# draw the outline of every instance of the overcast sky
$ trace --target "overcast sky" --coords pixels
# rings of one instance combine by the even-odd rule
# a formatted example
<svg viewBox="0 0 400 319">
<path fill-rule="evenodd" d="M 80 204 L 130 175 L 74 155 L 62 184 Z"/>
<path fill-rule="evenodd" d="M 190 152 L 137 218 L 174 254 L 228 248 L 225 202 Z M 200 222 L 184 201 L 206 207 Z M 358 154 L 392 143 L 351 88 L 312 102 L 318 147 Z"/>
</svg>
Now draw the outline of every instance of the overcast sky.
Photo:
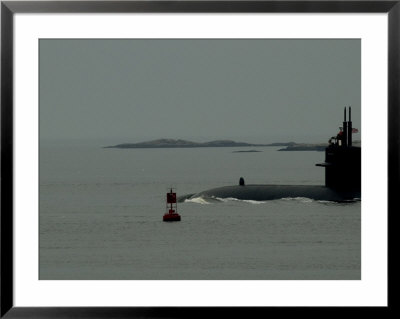
<svg viewBox="0 0 400 319">
<path fill-rule="evenodd" d="M 95 139 L 112 141 L 116 143 L 137 142 L 160 138 L 179 138 L 197 141 L 220 139 L 230 139 L 247 142 L 271 142 L 284 141 L 307 142 L 325 142 L 336 133 L 343 120 L 343 107 L 351 105 L 353 126 L 360 129 L 361 107 L 361 41 L 356 39 L 338 40 L 248 40 L 40 40 L 40 140 L 55 139 Z M 353 138 L 360 139 L 360 133 Z"/>
</svg>

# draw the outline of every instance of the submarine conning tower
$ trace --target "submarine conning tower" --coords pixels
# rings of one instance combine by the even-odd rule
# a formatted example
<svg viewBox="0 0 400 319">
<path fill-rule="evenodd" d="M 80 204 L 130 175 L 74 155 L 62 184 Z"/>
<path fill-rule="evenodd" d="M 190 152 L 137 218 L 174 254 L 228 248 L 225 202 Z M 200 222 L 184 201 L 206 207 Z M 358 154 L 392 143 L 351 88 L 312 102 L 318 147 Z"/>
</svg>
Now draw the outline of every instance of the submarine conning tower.
<svg viewBox="0 0 400 319">
<path fill-rule="evenodd" d="M 343 125 L 336 137 L 332 137 L 329 141 L 329 145 L 325 151 L 325 162 L 320 164 L 315 165 L 325 167 L 325 186 L 340 191 L 361 191 L 361 147 L 352 146 L 352 135 L 353 131 L 351 117 L 351 107 L 349 107 L 349 120 L 346 119 L 346 108 L 344 108 L 344 118 Z"/>
</svg>

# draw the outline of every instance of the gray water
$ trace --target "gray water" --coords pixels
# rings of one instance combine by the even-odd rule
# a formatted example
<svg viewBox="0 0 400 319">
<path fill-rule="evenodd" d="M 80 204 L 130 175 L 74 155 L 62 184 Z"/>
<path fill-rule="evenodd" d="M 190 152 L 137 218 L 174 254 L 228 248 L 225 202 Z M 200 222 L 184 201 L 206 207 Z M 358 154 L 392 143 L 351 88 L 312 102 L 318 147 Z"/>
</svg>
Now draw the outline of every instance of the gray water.
<svg viewBox="0 0 400 319">
<path fill-rule="evenodd" d="M 178 204 L 178 211 L 182 218 L 181 222 L 169 223 L 161 222 L 165 210 L 165 194 L 171 186 L 177 189 L 178 196 L 220 186 L 237 184 L 242 175 L 247 184 L 271 183 L 275 184 L 324 184 L 324 169 L 314 165 L 324 160 L 324 152 L 278 152 L 279 147 L 259 147 L 260 152 L 234 153 L 248 148 L 139 149 L 108 149 L 99 144 L 40 144 L 40 244 L 39 279 L 164 280 L 168 279 L 203 280 L 243 279 L 260 280 L 361 279 L 361 203 L 335 203 L 315 201 L 306 198 L 284 199 L 264 202 L 242 201 L 231 199 L 208 202 L 200 198 Z"/>
</svg>

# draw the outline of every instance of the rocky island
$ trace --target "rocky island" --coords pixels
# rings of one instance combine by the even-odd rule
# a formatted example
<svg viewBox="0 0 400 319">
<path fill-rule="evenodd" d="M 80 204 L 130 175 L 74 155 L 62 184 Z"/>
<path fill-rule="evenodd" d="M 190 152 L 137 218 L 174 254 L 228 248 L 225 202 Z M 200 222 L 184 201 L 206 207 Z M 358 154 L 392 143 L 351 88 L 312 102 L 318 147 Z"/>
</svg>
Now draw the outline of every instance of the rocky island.
<svg viewBox="0 0 400 319">
<path fill-rule="evenodd" d="M 207 142 L 202 143 L 189 141 L 180 139 L 160 139 L 151 141 L 138 143 L 127 143 L 104 147 L 107 148 L 183 148 L 206 147 L 241 147 L 270 146 L 265 144 L 254 144 L 239 142 L 228 140 L 218 140 Z"/>
<path fill-rule="evenodd" d="M 239 151 L 234 151 L 231 153 L 252 153 L 257 152 L 261 152 L 263 151 L 255 150 L 243 150 Z"/>
</svg>

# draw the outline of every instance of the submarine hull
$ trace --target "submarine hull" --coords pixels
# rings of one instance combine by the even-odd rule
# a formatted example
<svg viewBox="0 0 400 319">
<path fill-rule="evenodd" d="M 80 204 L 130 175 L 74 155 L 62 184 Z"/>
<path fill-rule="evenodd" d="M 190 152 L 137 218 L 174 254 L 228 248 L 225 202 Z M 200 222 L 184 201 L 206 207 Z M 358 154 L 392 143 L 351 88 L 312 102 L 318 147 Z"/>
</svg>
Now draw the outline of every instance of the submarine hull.
<svg viewBox="0 0 400 319">
<path fill-rule="evenodd" d="M 182 202 L 188 199 L 200 197 L 207 198 L 207 197 L 224 198 L 233 198 L 241 200 L 248 200 L 263 201 L 280 199 L 285 198 L 296 198 L 300 197 L 309 198 L 314 200 L 331 201 L 336 201 L 336 202 L 357 200 L 361 199 L 361 192 L 348 190 L 344 191 L 337 190 L 321 185 L 248 185 L 244 186 L 239 185 L 235 186 L 227 186 L 211 189 L 194 194 L 183 196 L 178 199 Z"/>
</svg>

